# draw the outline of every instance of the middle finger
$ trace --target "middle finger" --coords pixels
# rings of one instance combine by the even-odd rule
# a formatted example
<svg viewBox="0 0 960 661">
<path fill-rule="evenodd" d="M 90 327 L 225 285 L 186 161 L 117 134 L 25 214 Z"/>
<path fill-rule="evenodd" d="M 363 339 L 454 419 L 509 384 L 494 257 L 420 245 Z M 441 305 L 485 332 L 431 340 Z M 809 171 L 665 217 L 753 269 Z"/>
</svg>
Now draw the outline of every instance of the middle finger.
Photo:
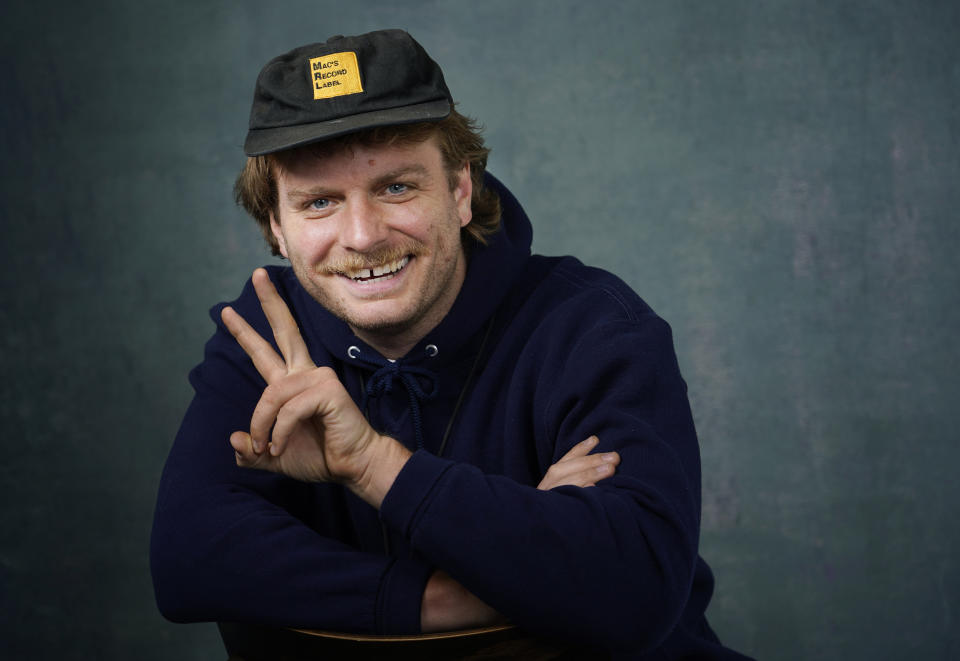
<svg viewBox="0 0 960 661">
<path fill-rule="evenodd" d="M 278 293 L 265 269 L 259 268 L 253 272 L 252 281 L 263 310 L 272 329 L 278 346 L 286 363 L 288 371 L 297 371 L 315 367 L 299 329 L 286 304 Z"/>
</svg>

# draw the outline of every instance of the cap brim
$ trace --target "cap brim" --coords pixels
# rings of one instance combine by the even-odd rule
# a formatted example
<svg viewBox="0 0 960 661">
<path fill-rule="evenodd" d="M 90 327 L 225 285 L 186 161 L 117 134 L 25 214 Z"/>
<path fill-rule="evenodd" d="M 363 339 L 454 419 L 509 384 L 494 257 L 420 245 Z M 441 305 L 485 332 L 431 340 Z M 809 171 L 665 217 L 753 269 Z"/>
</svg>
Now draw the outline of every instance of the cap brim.
<svg viewBox="0 0 960 661">
<path fill-rule="evenodd" d="M 442 120 L 450 114 L 451 106 L 448 100 L 441 99 L 419 104 L 359 114 L 322 122 L 264 129 L 250 129 L 245 140 L 244 151 L 249 156 L 257 156 L 297 147 L 374 127 Z"/>
</svg>

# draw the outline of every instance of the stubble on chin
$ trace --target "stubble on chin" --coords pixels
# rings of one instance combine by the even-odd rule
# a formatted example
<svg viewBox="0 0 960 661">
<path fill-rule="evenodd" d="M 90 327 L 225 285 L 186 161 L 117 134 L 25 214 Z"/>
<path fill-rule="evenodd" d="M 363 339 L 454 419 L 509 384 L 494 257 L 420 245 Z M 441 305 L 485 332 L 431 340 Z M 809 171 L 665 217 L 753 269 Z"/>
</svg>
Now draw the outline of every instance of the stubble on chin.
<svg viewBox="0 0 960 661">
<path fill-rule="evenodd" d="M 358 314 L 351 309 L 364 304 L 348 302 L 343 295 L 337 293 L 335 283 L 337 279 L 349 277 L 342 273 L 349 268 L 354 269 L 370 268 L 385 262 L 372 259 L 365 263 L 344 261 L 330 262 L 312 269 L 301 264 L 290 264 L 301 285 L 316 302 L 355 331 L 362 331 L 372 333 L 402 333 L 415 323 L 415 318 L 392 319 L 390 314 L 369 318 Z M 379 299 L 375 295 L 366 301 L 374 303 Z M 415 300 L 421 300 L 423 293 L 419 292 Z M 403 252 L 402 256 L 410 255 L 410 252 Z M 397 257 L 386 260 L 391 262 Z M 329 283 L 324 286 L 324 279 Z M 405 315 L 410 318 L 415 315 Z"/>
</svg>

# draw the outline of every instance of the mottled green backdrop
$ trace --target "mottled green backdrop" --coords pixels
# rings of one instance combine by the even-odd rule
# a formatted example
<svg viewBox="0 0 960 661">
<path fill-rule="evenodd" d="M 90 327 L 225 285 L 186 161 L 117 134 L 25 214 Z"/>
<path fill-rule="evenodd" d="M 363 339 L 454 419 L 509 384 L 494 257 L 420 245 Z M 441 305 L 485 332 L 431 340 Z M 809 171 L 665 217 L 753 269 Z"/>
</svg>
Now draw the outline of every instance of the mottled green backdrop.
<svg viewBox="0 0 960 661">
<path fill-rule="evenodd" d="M 253 82 L 263 61 L 298 44 L 384 27 L 408 28 L 442 65 L 462 111 L 480 117 L 493 150 L 490 169 L 511 186 L 534 220 L 537 251 L 573 254 L 618 273 L 672 323 L 701 438 L 704 482 L 702 551 L 719 578 L 709 617 L 725 641 L 763 659 L 960 659 L 960 481 L 954 478 L 960 454 L 954 414 L 960 405 L 957 338 L 960 327 L 960 4 L 950 1 L 539 1 L 61 2 L 12 0 L 0 8 L 0 74 L 2 257 L 0 432 L 8 449 L 0 463 L 0 656 L 12 659 L 217 659 L 225 656 L 211 625 L 171 625 L 155 611 L 146 560 L 149 529 L 158 474 L 191 393 L 185 377 L 212 328 L 206 311 L 214 302 L 235 296 L 252 267 L 269 260 L 254 227 L 231 202 Z"/>
</svg>

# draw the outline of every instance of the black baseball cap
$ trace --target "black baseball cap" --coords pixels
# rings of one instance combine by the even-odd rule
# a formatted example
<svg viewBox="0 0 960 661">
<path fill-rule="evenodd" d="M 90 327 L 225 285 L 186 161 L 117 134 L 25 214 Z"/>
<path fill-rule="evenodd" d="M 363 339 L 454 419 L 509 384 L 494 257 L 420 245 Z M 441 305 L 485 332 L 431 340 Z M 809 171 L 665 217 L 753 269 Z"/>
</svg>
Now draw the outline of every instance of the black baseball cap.
<svg viewBox="0 0 960 661">
<path fill-rule="evenodd" d="M 299 47 L 268 62 L 257 79 L 244 150 L 249 157 L 292 148 L 373 127 L 441 120 L 449 115 L 453 102 L 440 68 L 407 32 L 400 30 L 381 30 L 353 37 L 335 36 L 325 42 Z"/>
</svg>

